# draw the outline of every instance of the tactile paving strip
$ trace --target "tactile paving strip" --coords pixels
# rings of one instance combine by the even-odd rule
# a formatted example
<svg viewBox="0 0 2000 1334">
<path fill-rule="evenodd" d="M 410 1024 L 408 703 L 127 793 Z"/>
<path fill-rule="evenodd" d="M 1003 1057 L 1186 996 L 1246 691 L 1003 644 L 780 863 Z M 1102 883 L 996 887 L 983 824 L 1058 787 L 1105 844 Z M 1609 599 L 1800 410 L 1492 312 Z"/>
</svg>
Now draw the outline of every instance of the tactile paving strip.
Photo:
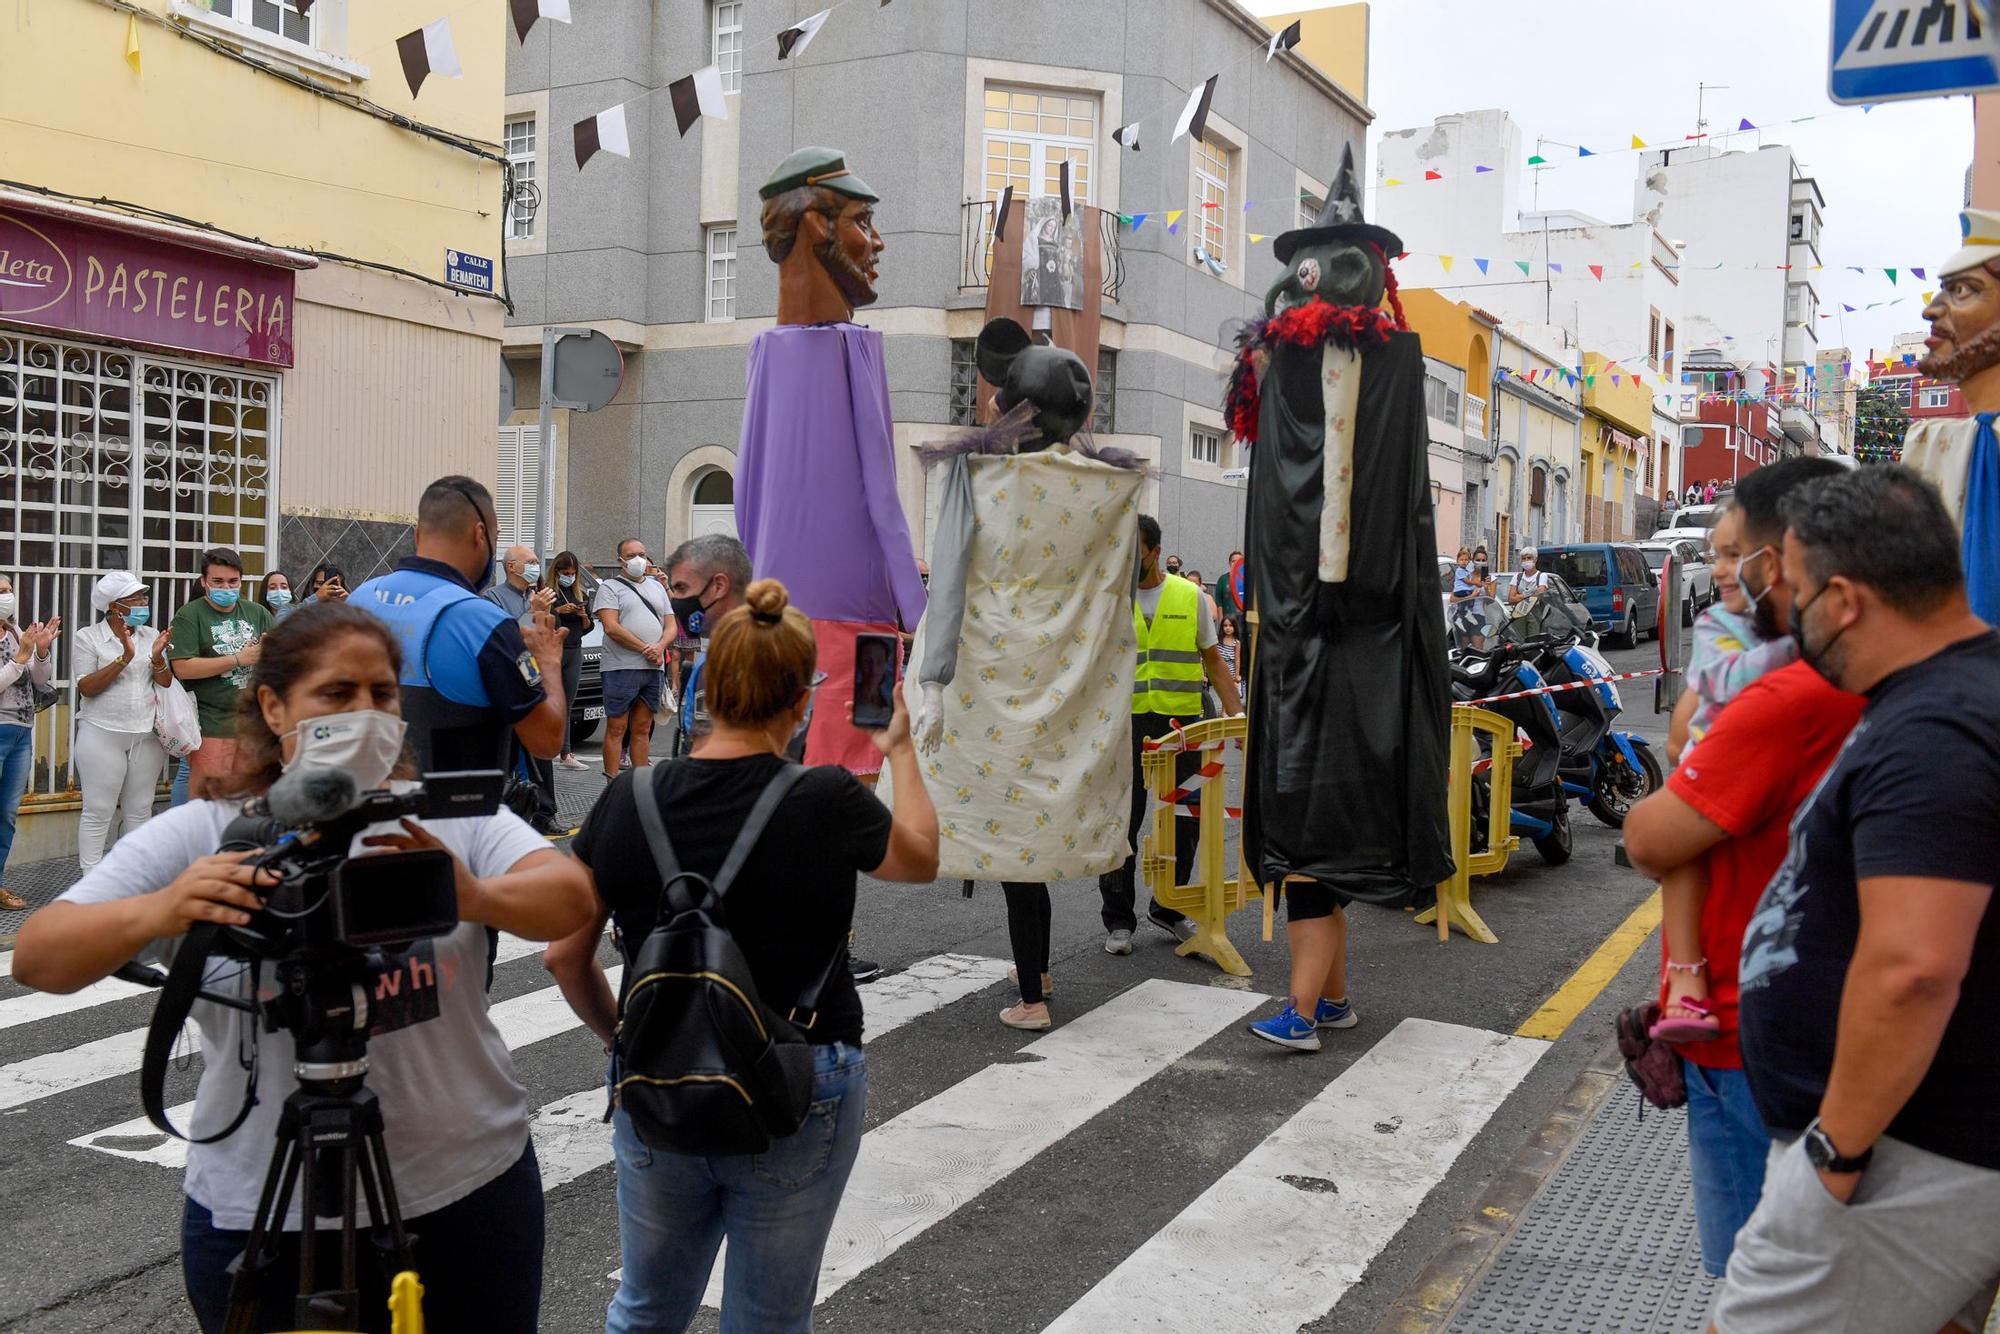
<svg viewBox="0 0 2000 1334">
<path fill-rule="evenodd" d="M 1543 1186 L 1495 1261 L 1462 1303 L 1449 1329 L 1456 1334 L 1693 1334 L 1704 1330 L 1715 1283 L 1702 1274 L 1687 1155 L 1685 1111 L 1661 1112 L 1644 1105 L 1636 1089 L 1622 1082 L 1596 1115 L 1560 1168 Z"/>
</svg>

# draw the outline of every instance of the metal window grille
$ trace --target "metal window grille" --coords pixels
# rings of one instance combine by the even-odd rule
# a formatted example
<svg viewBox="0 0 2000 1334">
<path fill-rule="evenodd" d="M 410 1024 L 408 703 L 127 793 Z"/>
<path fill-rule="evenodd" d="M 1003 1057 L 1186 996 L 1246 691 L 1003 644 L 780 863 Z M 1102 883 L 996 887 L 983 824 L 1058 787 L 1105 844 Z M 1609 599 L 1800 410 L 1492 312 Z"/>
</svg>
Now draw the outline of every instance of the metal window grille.
<svg viewBox="0 0 2000 1334">
<path fill-rule="evenodd" d="M 1093 406 L 1090 429 L 1094 435 L 1115 433 L 1115 402 L 1118 353 L 1116 349 L 1100 347 L 1093 389 Z"/>
<path fill-rule="evenodd" d="M 199 553 L 213 546 L 233 547 L 243 558 L 246 581 L 258 579 L 275 566 L 279 383 L 275 377 L 136 354 L 119 348 L 58 340 L 0 327 L 0 566 L 14 575 L 23 621 L 61 616 L 67 628 L 82 628 L 96 619 L 88 598 L 93 581 L 108 570 L 131 569 L 150 586 L 155 618 L 162 630 L 197 584 Z M 67 688 L 61 703 L 37 717 L 35 757 L 26 803 L 63 798 L 77 789 L 69 755 L 75 697 L 68 651 L 58 648 L 57 681 Z"/>
<path fill-rule="evenodd" d="M 970 426 L 975 424 L 977 409 L 977 372 L 974 339 L 952 339 L 951 343 L 950 380 L 950 420 L 953 425 Z"/>
<path fill-rule="evenodd" d="M 536 184 L 537 152 L 537 120 L 533 114 L 509 118 L 504 125 L 504 154 L 512 167 L 517 187 Z M 535 233 L 535 204 L 533 190 L 517 189 L 510 211 L 509 237 L 516 239 L 531 239 Z"/>
<path fill-rule="evenodd" d="M 1197 216 L 1193 230 L 1196 240 L 1209 255 L 1226 264 L 1229 256 L 1228 245 L 1231 216 L 1230 191 L 1231 153 L 1226 147 L 1203 140 L 1193 146 L 1196 181 L 1194 209 Z"/>
<path fill-rule="evenodd" d="M 742 73 L 743 27 L 741 0 L 715 0 L 711 7 L 712 63 L 718 68 L 723 93 L 740 92 Z"/>
<path fill-rule="evenodd" d="M 737 272 L 737 229 L 733 225 L 724 227 L 711 227 L 707 233 L 707 281 L 706 318 L 710 321 L 729 321 L 735 319 Z"/>
</svg>

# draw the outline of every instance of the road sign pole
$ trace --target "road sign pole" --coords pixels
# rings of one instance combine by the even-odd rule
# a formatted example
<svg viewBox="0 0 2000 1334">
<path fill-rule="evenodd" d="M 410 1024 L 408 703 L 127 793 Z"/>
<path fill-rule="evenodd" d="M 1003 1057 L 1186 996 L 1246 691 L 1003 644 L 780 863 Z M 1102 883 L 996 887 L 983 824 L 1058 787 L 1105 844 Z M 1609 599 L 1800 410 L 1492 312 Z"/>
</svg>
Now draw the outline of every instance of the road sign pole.
<svg viewBox="0 0 2000 1334">
<path fill-rule="evenodd" d="M 553 540 L 550 499 L 553 491 L 553 464 L 552 425 L 554 402 L 554 349 L 558 333 L 556 328 L 545 326 L 542 332 L 540 371 L 538 388 L 539 418 L 537 473 L 534 496 L 533 549 L 538 559 L 547 558 L 547 543 Z"/>
</svg>

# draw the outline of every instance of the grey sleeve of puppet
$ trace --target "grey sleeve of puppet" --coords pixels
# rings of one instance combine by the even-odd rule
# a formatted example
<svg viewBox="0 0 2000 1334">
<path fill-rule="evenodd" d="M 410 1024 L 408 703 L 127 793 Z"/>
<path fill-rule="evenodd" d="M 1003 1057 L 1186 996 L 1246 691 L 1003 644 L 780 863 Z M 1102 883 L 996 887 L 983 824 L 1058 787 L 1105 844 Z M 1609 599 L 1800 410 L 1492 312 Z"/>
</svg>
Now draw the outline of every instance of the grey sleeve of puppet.
<svg viewBox="0 0 2000 1334">
<path fill-rule="evenodd" d="M 919 670 L 919 682 L 949 685 L 955 674 L 958 646 L 965 610 L 969 550 L 974 526 L 968 457 L 960 455 L 939 462 L 944 471 L 932 553 L 925 631 L 925 650 Z"/>
</svg>

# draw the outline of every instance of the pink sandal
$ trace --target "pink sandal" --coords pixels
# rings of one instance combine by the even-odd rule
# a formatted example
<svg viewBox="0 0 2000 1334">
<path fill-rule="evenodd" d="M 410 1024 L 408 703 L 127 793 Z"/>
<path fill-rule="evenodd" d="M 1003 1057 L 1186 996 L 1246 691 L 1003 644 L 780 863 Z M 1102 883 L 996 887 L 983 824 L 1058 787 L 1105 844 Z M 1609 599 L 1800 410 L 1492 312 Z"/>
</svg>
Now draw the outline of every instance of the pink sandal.
<svg viewBox="0 0 2000 1334">
<path fill-rule="evenodd" d="M 1720 1036 L 1720 1025 L 1704 1001 L 1684 996 L 1673 1004 L 1693 1017 L 1664 1017 L 1649 1030 L 1649 1037 L 1657 1041 L 1677 1043 L 1709 1040 Z"/>
</svg>

